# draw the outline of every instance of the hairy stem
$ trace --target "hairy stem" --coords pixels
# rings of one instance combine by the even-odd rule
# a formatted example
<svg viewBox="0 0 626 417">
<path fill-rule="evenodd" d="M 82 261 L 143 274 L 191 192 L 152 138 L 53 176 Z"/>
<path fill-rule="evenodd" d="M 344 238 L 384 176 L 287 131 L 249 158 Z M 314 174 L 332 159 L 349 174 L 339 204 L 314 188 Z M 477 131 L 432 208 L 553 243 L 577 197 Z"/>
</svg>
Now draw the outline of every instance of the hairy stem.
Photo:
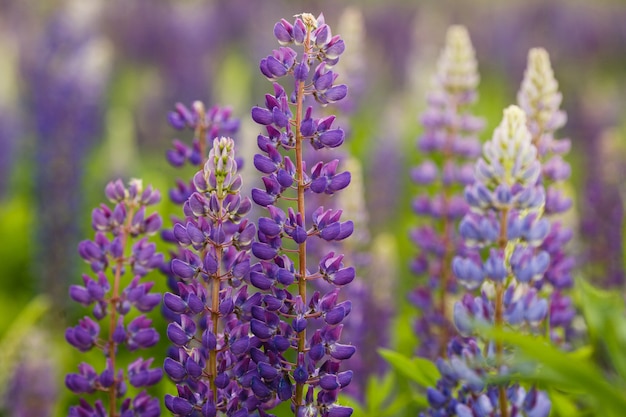
<svg viewBox="0 0 626 417">
<path fill-rule="evenodd" d="M 297 190 L 297 209 L 302 217 L 304 228 L 305 210 L 305 205 L 304 196 L 305 188 L 303 168 L 302 141 L 302 134 L 300 128 L 302 117 L 305 83 L 304 81 L 299 81 L 297 85 L 296 100 L 295 139 Z M 307 296 L 306 281 L 306 241 L 298 245 L 298 292 L 303 302 L 306 303 Z M 296 383 L 294 415 L 298 415 L 298 410 L 303 404 L 304 383 Z M 298 334 L 298 354 L 305 352 L 306 346 L 306 328 Z M 308 59 L 308 55 L 311 48 L 310 43 L 310 37 L 311 27 L 307 26 L 307 32 L 304 44 L 304 49 L 303 60 Z"/>
<path fill-rule="evenodd" d="M 212 332 L 217 338 L 219 319 L 220 315 L 219 310 L 219 291 L 220 293 L 222 255 L 223 249 L 221 245 L 216 246 L 216 258 L 218 267 L 216 273 L 212 276 L 211 291 L 211 310 Z M 217 374 L 217 350 L 215 349 L 209 351 L 209 381 L 213 394 L 214 401 L 217 403 L 217 386 L 215 385 L 215 381 Z M 220 218 L 218 219 L 218 223 L 222 223 L 223 202 L 223 198 L 218 198 Z"/>
</svg>

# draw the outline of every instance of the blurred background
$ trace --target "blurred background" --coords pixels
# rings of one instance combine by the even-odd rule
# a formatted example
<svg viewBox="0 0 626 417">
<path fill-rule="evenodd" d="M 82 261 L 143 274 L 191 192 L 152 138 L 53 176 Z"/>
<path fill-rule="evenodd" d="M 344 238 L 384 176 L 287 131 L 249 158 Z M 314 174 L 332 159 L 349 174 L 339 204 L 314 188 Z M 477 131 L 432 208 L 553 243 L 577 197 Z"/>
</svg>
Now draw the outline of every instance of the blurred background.
<svg viewBox="0 0 626 417">
<path fill-rule="evenodd" d="M 78 241 L 91 237 L 90 210 L 104 200 L 103 187 L 110 179 L 138 177 L 160 189 L 164 197 L 179 174 L 165 162 L 165 153 L 178 133 L 167 124 L 167 114 L 177 101 L 188 105 L 194 100 L 230 106 L 242 125 L 238 140 L 241 155 L 249 162 L 255 150 L 258 128 L 249 117 L 250 106 L 260 103 L 271 86 L 258 70 L 258 61 L 278 46 L 271 32 L 276 21 L 303 12 L 324 13 L 327 23 L 346 40 L 347 50 L 337 71 L 350 89 L 349 103 L 340 109 L 340 125 L 349 131 L 347 147 L 362 165 L 364 198 L 372 246 L 392 254 L 380 274 L 398 309 L 389 344 L 396 347 L 408 342 L 406 292 L 415 286 L 407 266 L 413 250 L 407 232 L 415 222 L 410 202 L 417 189 L 409 182 L 409 170 L 420 158 L 415 143 L 421 130 L 419 121 L 446 29 L 451 24 L 465 24 L 475 46 L 481 77 L 476 113 L 488 121 L 482 140 L 490 136 L 505 106 L 515 101 L 530 47 L 547 48 L 564 98 L 562 107 L 568 113 L 568 123 L 556 136 L 571 138 L 573 148 L 567 159 L 572 165 L 571 193 L 576 207 L 568 221 L 577 234 L 569 250 L 578 258 L 578 274 L 599 285 L 624 292 L 623 212 L 626 172 L 626 5 L 623 1 L 595 0 L 438 1 L 366 0 L 356 1 L 200 0 L 74 0 L 66 1 L 0 0 L 0 348 L 0 393 L 3 416 L 66 416 L 68 404 L 75 402 L 63 385 L 64 374 L 76 368 L 76 354 L 63 340 L 64 328 L 86 312 L 70 303 L 66 289 L 87 269 L 75 251 Z M 166 219 L 177 209 L 164 199 L 158 209 Z M 250 162 L 243 171 L 252 184 L 254 173 Z M 166 286 L 157 272 L 151 276 L 162 291 Z M 154 390 L 168 393 L 173 387 L 166 382 Z M 26 409 L 32 398 L 37 398 L 38 411 Z M 162 344 L 151 351 L 162 362 Z"/>
</svg>

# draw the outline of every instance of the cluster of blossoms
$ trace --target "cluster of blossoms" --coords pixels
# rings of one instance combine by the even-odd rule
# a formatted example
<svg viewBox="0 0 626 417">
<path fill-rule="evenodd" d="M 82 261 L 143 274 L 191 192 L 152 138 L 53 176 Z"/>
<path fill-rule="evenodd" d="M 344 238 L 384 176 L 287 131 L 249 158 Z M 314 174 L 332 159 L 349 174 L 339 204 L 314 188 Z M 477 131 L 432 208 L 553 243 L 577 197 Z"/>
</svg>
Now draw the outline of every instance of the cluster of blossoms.
<svg viewBox="0 0 626 417">
<path fill-rule="evenodd" d="M 168 118 L 171 125 L 178 130 L 188 129 L 194 132 L 194 137 L 190 146 L 177 139 L 173 140 L 173 146 L 166 154 L 168 162 L 173 166 L 179 168 L 188 164 L 200 170 L 205 164 L 207 151 L 211 146 L 214 138 L 222 136 L 232 137 L 239 129 L 239 120 L 232 118 L 232 110 L 227 107 L 214 106 L 206 110 L 202 102 L 197 101 L 192 104 L 191 109 L 180 103 L 176 104 L 174 111 L 170 112 Z M 179 178 L 176 183 L 176 188 L 170 190 L 169 194 L 170 198 L 174 203 L 183 205 L 195 190 L 193 181 L 185 182 Z M 165 235 L 172 237 L 169 233 Z M 242 161 L 238 161 L 240 166 Z"/>
<path fill-rule="evenodd" d="M 442 377 L 435 388 L 429 387 L 427 391 L 427 399 L 431 407 L 423 416 L 436 417 L 453 416 L 464 417 L 487 416 L 533 417 L 538 416 L 546 416 L 550 413 L 551 404 L 546 394 L 534 388 L 527 390 L 517 384 L 512 384 L 504 391 L 506 402 L 506 411 L 502 412 L 500 408 L 501 395 L 497 386 L 493 385 L 488 385 L 484 382 L 487 375 L 486 369 L 495 361 L 493 349 L 485 355 L 474 340 L 470 339 L 454 338 L 448 346 L 447 360 L 440 358 L 436 361 L 437 367 Z"/>
<path fill-rule="evenodd" d="M 529 51 L 527 66 L 517 100 L 527 117 L 527 125 L 532 137 L 532 143 L 537 147 L 538 158 L 542 165 L 541 174 L 537 180 L 546 188 L 545 215 L 550 221 L 550 229 L 544 241 L 538 248 L 549 255 L 550 261 L 543 280 L 537 284 L 538 289 L 543 287 L 550 294 L 550 310 L 549 319 L 552 336 L 555 340 L 570 339 L 573 331 L 571 324 L 574 314 L 571 299 L 562 292 L 572 287 L 573 281 L 571 271 L 574 265 L 574 259 L 565 253 L 564 247 L 572 237 L 572 230 L 563 225 L 562 215 L 572 206 L 572 200 L 563 194 L 563 185 L 571 173 L 570 165 L 561 157 L 570 149 L 570 142 L 566 139 L 557 140 L 554 136 L 554 132 L 565 124 L 566 118 L 565 113 L 559 109 L 562 97 L 558 90 L 558 84 L 554 77 L 548 54 L 544 49 L 534 48 Z M 558 334 L 555 328 L 562 328 L 563 332 Z"/>
<path fill-rule="evenodd" d="M 168 325 L 167 335 L 176 348 L 165 361 L 164 369 L 173 381 L 177 383 L 178 392 L 177 396 L 167 395 L 165 401 L 167 408 L 176 415 L 183 416 L 194 415 L 215 416 L 218 411 L 230 415 L 246 415 L 260 407 L 266 398 L 255 397 L 257 381 L 260 377 L 256 377 L 257 364 L 249 354 L 259 346 L 258 340 L 249 336 L 252 317 L 263 313 L 255 310 L 260 303 L 260 293 L 249 297 L 245 283 L 250 277 L 250 247 L 256 231 L 255 226 L 244 218 L 251 208 L 250 200 L 240 196 L 241 182 L 234 156 L 234 141 L 229 138 L 221 137 L 213 139 L 213 146 L 204 167 L 194 176 L 193 185 L 195 190 L 184 204 L 185 221 L 175 224 L 173 234 L 181 248 L 179 255 L 171 261 L 171 271 L 178 279 L 176 291 L 164 294 L 164 302 L 174 321 Z"/>
<path fill-rule="evenodd" d="M 428 96 L 428 108 L 421 118 L 425 131 L 419 141 L 419 148 L 423 153 L 433 155 L 412 170 L 412 180 L 423 186 L 435 185 L 436 195 L 422 194 L 414 199 L 413 208 L 416 214 L 429 220 L 413 230 L 411 234 L 412 241 L 418 246 L 419 252 L 412 262 L 411 269 L 415 274 L 426 277 L 426 284 L 415 289 L 410 298 L 421 312 L 415 326 L 416 333 L 420 341 L 418 355 L 434 359 L 444 353 L 449 339 L 455 332 L 451 322 L 451 306 L 457 287 L 450 265 L 454 254 L 463 254 L 465 250 L 463 240 L 456 232 L 459 221 L 467 213 L 467 206 L 461 194 L 463 187 L 474 182 L 471 163 L 480 153 L 480 144 L 477 137 L 483 126 L 483 122 L 468 111 L 477 98 L 476 90 L 479 79 L 474 51 L 467 30 L 461 26 L 453 26 L 448 29 L 445 46 L 439 59 L 434 89 Z"/>
<path fill-rule="evenodd" d="M 470 210 L 460 223 L 459 230 L 467 245 L 475 249 L 464 256 L 456 256 L 451 265 L 459 282 L 470 290 L 481 289 L 481 294 L 475 298 L 468 294 L 454 306 L 454 320 L 458 330 L 465 336 L 471 336 L 473 321 L 482 321 L 501 327 L 506 324 L 521 329 L 537 329 L 548 314 L 548 302 L 539 296 L 534 284 L 542 280 L 550 262 L 548 253 L 539 249 L 549 231 L 549 221 L 541 217 L 545 203 L 545 190 L 538 180 L 542 168 L 537 158 L 537 148 L 532 144 L 531 135 L 526 126 L 526 115 L 518 106 L 511 106 L 504 111 L 504 119 L 494 132 L 493 138 L 484 145 L 483 156 L 475 165 L 475 182 L 466 188 L 465 195 Z M 445 382 L 446 376 L 444 362 L 439 362 L 444 381 L 439 383 L 437 391 L 430 390 L 431 415 L 451 415 L 456 411 L 460 415 L 472 415 L 469 409 L 476 408 L 488 416 L 496 408 L 500 416 L 518 415 L 516 404 L 532 405 L 532 411 L 520 415 L 547 416 L 550 410 L 549 401 L 544 394 L 531 390 L 523 401 L 518 387 L 480 385 L 475 372 L 466 371 L 480 355 L 478 350 L 469 348 L 470 354 L 461 354 L 467 349 L 452 347 L 451 351 L 456 357 L 450 357 L 449 365 L 457 378 L 452 378 L 454 387 L 461 380 L 461 387 L 455 394 Z M 483 361 L 480 365 L 485 372 L 501 373 L 504 369 L 504 346 L 498 342 L 493 349 L 493 361 Z M 475 342 L 469 339 L 460 344 L 470 346 Z M 484 391 L 485 396 L 478 396 L 479 391 Z M 486 401 L 493 396 L 494 401 Z"/>
<path fill-rule="evenodd" d="M 282 47 L 260 62 L 261 71 L 274 85 L 274 94 L 265 95 L 265 106 L 252 108 L 252 119 L 266 128 L 266 133 L 258 136 L 258 146 L 262 153 L 254 156 L 254 165 L 263 175 L 264 189 L 252 189 L 254 203 L 266 208 L 269 215 L 258 220 L 258 240 L 252 244 L 252 252 L 260 260 L 251 269 L 249 281 L 263 293 L 262 307 L 252 320 L 251 331 L 262 343 L 263 362 L 279 372 L 288 385 L 274 384 L 271 379 L 263 378 L 266 396 L 283 401 L 290 400 L 294 414 L 300 417 L 316 415 L 338 417 L 351 415 L 352 409 L 335 404 L 339 391 L 350 383 L 353 372 L 341 370 L 341 362 L 356 353 L 353 346 L 339 343 L 343 320 L 350 312 L 352 302 L 339 300 L 339 287 L 349 284 L 355 278 L 355 269 L 344 265 L 344 255 L 331 251 L 314 260 L 306 245 L 313 238 L 334 242 L 347 238 L 353 232 L 353 222 L 340 220 L 342 211 L 320 207 L 307 211 L 307 203 L 315 194 L 332 195 L 350 184 L 350 172 L 338 172 L 339 160 L 314 163 L 308 174 L 303 159 L 303 145 L 308 140 L 314 149 L 336 148 L 343 143 L 345 135 L 342 129 L 333 127 L 335 116 L 315 117 L 312 105 L 306 105 L 311 98 L 321 105 L 337 102 L 347 95 L 347 86 L 334 83 L 339 75 L 331 71 L 345 48 L 340 36 L 333 36 L 321 15 L 317 19 L 309 14 L 302 14 L 292 23 L 282 20 L 275 25 L 274 33 Z M 316 291 L 307 297 L 307 283 L 314 280 L 326 281 L 327 291 Z M 287 76 L 295 87 L 291 93 L 276 81 Z M 311 272 L 307 266 L 307 261 L 316 263 L 317 271 Z M 299 55 L 289 44 L 301 45 L 303 52 Z M 312 226 L 305 226 L 310 215 Z"/>
<path fill-rule="evenodd" d="M 168 118 L 171 125 L 178 130 L 188 130 L 193 132 L 193 138 L 190 146 L 178 139 L 173 140 L 173 147 L 167 151 L 166 157 L 171 166 L 182 168 L 189 164 L 195 168 L 190 180 L 176 179 L 176 186 L 169 191 L 170 200 L 177 205 L 185 205 L 193 193 L 198 191 L 194 179 L 193 174 L 203 170 L 207 162 L 208 149 L 212 148 L 214 139 L 223 136 L 230 137 L 239 130 L 239 120 L 232 118 L 232 110 L 227 107 L 213 106 L 207 110 L 202 102 L 195 100 L 190 109 L 180 103 L 176 104 L 174 111 L 169 113 Z M 176 259 L 187 261 L 188 253 L 184 251 L 177 236 L 174 232 L 175 227 L 180 224 L 184 226 L 186 221 L 177 217 L 172 217 L 174 227 L 162 230 L 162 237 L 166 242 L 175 245 L 176 250 L 170 250 L 170 259 L 161 265 L 161 272 L 167 277 L 170 290 L 174 293 L 178 293 L 178 284 L 181 279 L 171 270 L 171 262 Z M 171 312 L 165 303 L 163 309 L 164 315 L 171 321 L 178 320 L 178 314 Z M 240 168 L 243 161 L 236 161 Z"/>
<path fill-rule="evenodd" d="M 129 351 L 148 348 L 156 344 L 160 336 L 151 325 L 152 321 L 143 314 L 130 319 L 128 315 L 135 309 L 141 313 L 149 312 L 161 303 L 161 295 L 150 292 L 154 282 L 141 281 L 145 275 L 162 264 L 163 256 L 156 252 L 156 245 L 148 241 L 147 237 L 158 232 L 161 226 L 161 219 L 157 213 L 146 216 L 146 207 L 157 203 L 160 199 L 160 194 L 149 186 L 144 189 L 140 180 L 132 180 L 127 188 L 118 180 L 106 186 L 105 193 L 110 202 L 115 205 L 112 209 L 104 204 L 92 211 L 92 225 L 96 233 L 94 240 L 85 240 L 79 244 L 79 254 L 90 265 L 94 275 L 83 275 L 84 285 L 72 285 L 69 292 L 72 299 L 85 306 L 92 306 L 93 320 L 89 315 L 82 318 L 77 326 L 68 328 L 65 339 L 82 353 L 96 348 L 102 351 L 106 358 L 106 365 L 100 373 L 92 365 L 83 362 L 78 367 L 80 372 L 67 375 L 65 382 L 69 389 L 79 395 L 90 394 L 100 391 L 107 393 L 109 403 L 105 406 L 98 398 L 93 406 L 81 398 L 80 405 L 70 408 L 69 415 L 79 417 L 100 417 L 107 415 L 125 417 L 152 417 L 160 415 L 159 399 L 151 398 L 144 390 L 133 398 L 125 398 L 127 391 L 127 382 L 138 388 L 152 386 L 161 380 L 163 370 L 151 367 L 153 359 L 138 358 L 128 365 L 126 373 L 116 360 L 119 348 L 123 346 Z M 123 282 L 126 275 L 133 275 L 127 284 Z M 106 330 L 102 331 L 99 322 L 104 323 Z M 123 399 L 118 409 L 118 399 Z"/>
</svg>

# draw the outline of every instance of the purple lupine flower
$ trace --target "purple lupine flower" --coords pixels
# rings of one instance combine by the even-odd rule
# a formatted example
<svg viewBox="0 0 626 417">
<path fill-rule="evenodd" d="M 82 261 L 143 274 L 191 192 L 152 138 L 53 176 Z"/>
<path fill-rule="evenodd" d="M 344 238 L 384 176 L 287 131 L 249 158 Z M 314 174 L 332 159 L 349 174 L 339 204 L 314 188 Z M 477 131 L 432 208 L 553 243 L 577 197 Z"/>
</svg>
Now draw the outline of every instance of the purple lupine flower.
<svg viewBox="0 0 626 417">
<path fill-rule="evenodd" d="M 182 167 L 188 165 L 195 167 L 195 172 L 202 169 L 207 161 L 208 150 L 212 148 L 214 138 L 223 136 L 232 137 L 239 128 L 239 120 L 232 117 L 232 110 L 227 107 L 214 106 L 207 110 L 203 102 L 195 101 L 190 108 L 181 103 L 177 103 L 174 110 L 169 113 L 168 120 L 174 129 L 193 132 L 193 139 L 189 145 L 178 139 L 173 140 L 173 147 L 167 151 L 166 156 L 169 163 L 175 167 Z M 162 236 L 164 240 L 177 246 L 177 251 L 170 251 L 170 259 L 161 266 L 161 271 L 167 276 L 169 289 L 174 293 L 179 293 L 177 284 L 180 280 L 179 274 L 185 274 L 184 270 L 190 271 L 190 253 L 182 250 L 180 243 L 189 244 L 189 237 L 185 242 L 181 242 L 181 232 L 177 235 L 176 230 L 184 225 L 184 219 L 172 217 L 173 227 L 170 229 L 163 229 Z M 170 200 L 178 205 L 185 205 L 193 193 L 198 191 L 191 174 L 187 180 L 177 179 L 176 186 L 169 191 Z M 166 317 L 172 321 L 177 315 L 168 310 L 168 306 L 164 303 L 163 310 Z M 237 159 L 237 165 L 241 167 L 241 161 Z M 187 236 L 183 227 L 182 235 Z M 172 270 L 173 266 L 177 270 Z M 192 202 L 196 202 L 196 198 Z"/>
<path fill-rule="evenodd" d="M 78 220 L 82 202 L 81 181 L 84 176 L 84 162 L 93 146 L 98 142 L 102 130 L 103 100 L 108 80 L 110 52 L 107 45 L 94 29 L 96 16 L 92 13 L 80 13 L 74 9 L 77 5 L 68 3 L 64 9 L 56 12 L 44 23 L 35 27 L 28 25 L 28 35 L 18 36 L 21 42 L 20 70 L 26 89 L 26 102 L 34 130 L 36 143 L 33 147 L 34 157 L 35 205 L 40 213 L 36 221 L 37 245 L 37 275 L 41 280 L 41 285 L 54 301 L 65 300 L 64 290 L 69 284 L 75 264 L 64 252 L 65 248 L 74 246 L 80 240 Z"/>
<path fill-rule="evenodd" d="M 445 46 L 438 61 L 438 71 L 434 81 L 434 90 L 428 96 L 428 108 L 422 116 L 424 131 L 418 144 L 421 151 L 432 155 L 433 159 L 425 159 L 411 171 L 411 175 L 414 182 L 422 186 L 437 185 L 435 195 L 423 193 L 416 197 L 413 203 L 414 210 L 419 216 L 432 218 L 433 222 L 415 228 L 410 234 L 419 251 L 412 263 L 413 272 L 426 278 L 426 283 L 419 286 L 410 298 L 419 311 L 419 316 L 415 325 L 415 330 L 420 341 L 418 355 L 434 359 L 443 354 L 450 336 L 455 333 L 450 316 L 450 297 L 455 295 L 457 288 L 452 269 L 451 259 L 454 254 L 463 254 L 465 250 L 464 243 L 456 231 L 459 220 L 467 213 L 467 205 L 460 196 L 462 187 L 472 182 L 474 177 L 467 175 L 470 160 L 478 156 L 480 148 L 477 136 L 484 122 L 470 113 L 470 107 L 477 99 L 476 89 L 479 80 L 475 55 L 467 30 L 461 26 L 453 26 L 448 29 Z"/>
<path fill-rule="evenodd" d="M 581 215 L 581 235 L 587 238 L 588 243 L 585 248 L 585 264 L 590 267 L 588 274 L 589 278 L 607 288 L 618 288 L 623 287 L 626 280 L 626 275 L 624 269 L 624 249 L 623 230 L 624 218 L 623 185 L 620 180 L 624 177 L 624 165 L 621 160 L 621 137 L 612 131 L 608 130 L 589 140 L 586 146 L 586 151 L 588 155 L 587 173 L 588 177 L 584 189 L 584 199 L 585 203 Z M 603 164 L 593 163 L 599 159 Z"/>
<path fill-rule="evenodd" d="M 458 281 L 469 290 L 482 289 L 479 298 L 467 294 L 454 306 L 454 321 L 460 334 L 471 335 L 474 322 L 485 322 L 501 328 L 504 324 L 541 332 L 549 309 L 547 301 L 538 292 L 535 286 L 544 280 L 550 260 L 549 254 L 540 248 L 549 231 L 549 221 L 541 216 L 545 203 L 545 190 L 539 179 L 541 168 L 536 147 L 532 143 L 532 136 L 526 125 L 525 112 L 516 106 L 510 106 L 504 112 L 504 118 L 489 141 L 483 146 L 483 157 L 475 164 L 475 182 L 465 188 L 465 197 L 470 209 L 459 225 L 459 230 L 468 247 L 475 249 L 464 256 L 456 256 L 452 262 L 452 267 Z M 470 415 L 480 391 L 489 397 L 492 390 L 496 393 L 490 407 L 499 409 L 501 415 L 514 415 L 520 394 L 511 395 L 510 388 L 479 385 L 474 372 L 461 362 L 452 359 L 449 366 L 470 377 L 471 399 L 464 390 L 459 391 L 459 399 L 454 402 L 457 415 Z M 490 369 L 480 365 L 486 372 L 502 373 L 504 345 L 496 341 L 493 351 L 496 363 Z M 549 400 L 541 393 L 540 411 L 537 415 L 546 415 L 550 412 Z M 436 410 L 449 405 L 440 395 L 433 395 L 431 404 Z"/>
<path fill-rule="evenodd" d="M 255 367 L 247 353 L 259 343 L 249 333 L 255 334 L 256 319 L 250 319 L 260 303 L 260 297 L 248 296 L 248 285 L 250 270 L 250 248 L 257 228 L 244 217 L 252 207 L 249 200 L 240 196 L 241 180 L 234 154 L 234 141 L 230 138 L 215 138 L 204 167 L 193 178 L 194 191 L 184 205 L 185 220 L 175 225 L 173 233 L 181 248 L 181 256 L 173 259 L 171 269 L 178 279 L 176 293 L 165 293 L 164 302 L 175 320 L 169 324 L 167 331 L 168 338 L 178 348 L 165 360 L 164 369 L 173 381 L 177 383 L 178 396 L 167 395 L 165 404 L 172 413 L 183 416 L 198 414 L 213 415 L 218 411 L 231 415 L 247 414 L 263 408 L 264 398 L 255 399 L 255 383 L 247 376 Z"/>
<path fill-rule="evenodd" d="M 252 189 L 252 197 L 256 204 L 267 208 L 269 216 L 260 218 L 258 224 L 258 240 L 252 244 L 252 253 L 261 260 L 251 268 L 250 281 L 264 293 L 262 304 L 252 309 L 251 331 L 261 343 L 251 355 L 258 369 L 270 367 L 278 369 L 280 377 L 267 379 L 260 372 L 252 377 L 252 389 L 257 398 L 264 401 L 291 401 L 294 415 L 349 416 L 353 410 L 336 405 L 337 393 L 350 382 L 353 372 L 340 370 L 342 361 L 352 356 L 356 350 L 353 346 L 339 343 L 343 327 L 341 322 L 350 313 L 351 303 L 338 298 L 338 289 L 354 280 L 355 270 L 344 263 L 344 254 L 332 251 L 324 254 L 321 258 L 313 257 L 307 249 L 307 243 L 316 237 L 328 242 L 340 241 L 353 232 L 353 222 L 341 220 L 341 210 L 319 207 L 312 211 L 309 206 L 311 193 L 331 195 L 346 187 L 350 181 L 350 173 L 338 171 L 338 161 L 313 163 L 308 176 L 303 159 L 303 142 L 308 141 L 314 150 L 339 147 L 343 142 L 345 135 L 342 129 L 334 127 L 335 116 L 316 117 L 311 98 L 323 106 L 342 100 L 347 93 L 347 86 L 336 83 L 338 76 L 332 69 L 345 49 L 343 39 L 333 34 L 321 15 L 317 19 L 307 12 L 296 17 L 294 24 L 283 19 L 274 26 L 274 34 L 282 46 L 260 62 L 260 70 L 273 84 L 273 94 L 266 94 L 264 106 L 255 106 L 251 111 L 252 120 L 265 127 L 266 132 L 258 136 L 257 144 L 262 153 L 255 160 L 255 165 L 263 174 L 264 189 Z M 307 296 L 307 282 L 314 279 L 324 280 L 331 289 L 327 292 L 315 291 L 312 296 Z M 298 45 L 304 50 L 300 55 L 288 45 Z M 291 283 L 297 283 L 297 292 L 292 294 L 289 287 Z M 278 83 L 283 77 L 291 90 Z M 291 260 L 290 253 L 297 253 L 297 259 Z M 307 330 L 314 331 L 308 339 Z"/>
<path fill-rule="evenodd" d="M 554 340 L 572 337 L 571 322 L 563 322 L 564 317 L 574 317 L 574 311 L 570 304 L 561 300 L 568 297 L 561 293 L 572 287 L 573 281 L 571 270 L 574 265 L 574 259 L 565 253 L 565 246 L 572 237 L 572 230 L 563 224 L 562 216 L 572 205 L 571 199 L 563 194 L 562 185 L 569 177 L 571 170 L 569 165 L 562 157 L 570 148 L 569 139 L 555 139 L 554 132 L 565 124 L 566 114 L 559 109 L 562 99 L 550 62 L 548 53 L 543 48 L 532 48 L 528 54 L 528 63 L 518 95 L 517 101 L 527 115 L 527 125 L 532 136 L 532 142 L 537 147 L 539 160 L 542 164 L 542 171 L 539 180 L 546 189 L 545 215 L 550 221 L 550 230 L 543 243 L 538 249 L 548 254 L 550 258 L 550 263 L 545 274 L 546 282 L 540 282 L 539 286 L 550 284 L 546 289 L 550 292 L 551 303 L 557 303 L 561 309 L 568 305 L 570 312 L 561 312 L 558 320 L 549 319 Z"/>
<path fill-rule="evenodd" d="M 181 167 L 188 164 L 200 169 L 206 161 L 206 156 L 214 138 L 224 136 L 232 137 L 239 128 L 239 120 L 232 117 L 232 110 L 227 107 L 214 106 L 206 111 L 203 102 L 197 101 L 192 104 L 191 109 L 181 103 L 177 103 L 174 110 L 169 113 L 168 118 L 171 125 L 178 130 L 184 130 L 188 129 L 194 132 L 192 143 L 188 145 L 177 139 L 173 140 L 173 147 L 165 153 L 168 161 L 173 167 Z M 185 182 L 178 179 L 176 188 L 170 190 L 169 197 L 175 204 L 183 204 L 195 190 L 193 182 Z"/>
<path fill-rule="evenodd" d="M 159 335 L 152 325 L 152 321 L 143 314 L 131 319 L 127 315 L 134 309 L 146 314 L 160 304 L 160 295 L 149 292 L 154 283 L 142 281 L 145 276 L 163 262 L 163 256 L 155 251 L 156 245 L 145 238 L 158 232 L 161 225 L 160 217 L 155 214 L 145 216 L 146 206 L 157 204 L 160 199 L 159 193 L 150 186 L 144 188 L 141 181 L 134 179 L 126 188 L 120 180 L 109 183 L 105 189 L 106 198 L 114 205 L 113 210 L 104 204 L 92 211 L 92 225 L 96 232 L 95 239 L 82 241 L 79 245 L 79 254 L 91 267 L 95 276 L 83 275 L 83 285 L 72 285 L 69 291 L 70 297 L 77 302 L 92 309 L 92 314 L 96 320 L 86 315 L 76 326 L 66 329 L 66 341 L 84 353 L 95 348 L 102 351 L 106 358 L 104 369 L 98 368 L 84 362 L 78 366 L 79 372 L 66 375 L 66 386 L 77 395 L 90 394 L 98 391 L 107 392 L 109 400 L 107 405 L 110 415 L 133 416 L 160 416 L 158 400 L 142 392 L 133 398 L 126 398 L 127 383 L 137 388 L 150 386 L 159 382 L 162 375 L 161 368 L 151 368 L 152 358 L 144 360 L 140 358 L 129 364 L 126 373 L 117 360 L 118 350 L 124 345 L 128 351 L 147 348 L 159 342 Z M 97 400 L 93 407 L 82 397 L 79 405 L 70 407 L 69 416 L 97 415 L 102 417 L 107 413 L 101 401 Z"/>
</svg>

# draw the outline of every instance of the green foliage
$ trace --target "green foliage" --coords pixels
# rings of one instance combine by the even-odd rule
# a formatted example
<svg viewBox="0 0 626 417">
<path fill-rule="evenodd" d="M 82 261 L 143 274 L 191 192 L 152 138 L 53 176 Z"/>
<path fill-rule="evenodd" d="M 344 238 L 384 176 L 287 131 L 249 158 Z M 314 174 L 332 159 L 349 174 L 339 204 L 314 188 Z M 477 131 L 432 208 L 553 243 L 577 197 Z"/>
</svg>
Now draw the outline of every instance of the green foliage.
<svg viewBox="0 0 626 417">
<path fill-rule="evenodd" d="M 417 357 L 409 358 L 397 352 L 386 349 L 379 349 L 380 354 L 395 370 L 420 386 L 423 387 L 435 386 L 440 376 L 439 372 L 434 364 L 430 361 L 426 359 Z"/>
<path fill-rule="evenodd" d="M 46 296 L 40 295 L 30 301 L 17 315 L 0 340 L 0 398 L 3 397 L 2 389 L 6 388 L 13 372 L 13 368 L 18 362 L 21 348 L 25 339 L 35 328 L 37 324 L 42 317 L 50 308 L 50 303 Z"/>
<path fill-rule="evenodd" d="M 388 373 L 382 377 L 369 377 L 365 391 L 365 403 L 363 404 L 352 398 L 344 396 L 341 401 L 342 405 L 351 406 L 354 410 L 353 417 L 388 417 L 404 415 L 404 411 L 411 400 L 409 393 L 398 390 L 398 382 L 393 373 Z"/>
<path fill-rule="evenodd" d="M 515 347 L 515 372 L 510 377 L 516 380 L 522 380 L 548 390 L 554 407 L 554 415 L 563 416 L 584 416 L 588 415 L 623 416 L 626 409 L 626 373 L 624 372 L 625 360 L 623 353 L 626 349 L 626 330 L 624 322 L 624 300 L 617 294 L 599 290 L 582 281 L 577 284 L 576 295 L 587 325 L 590 343 L 571 352 L 566 352 L 554 346 L 544 337 L 524 335 L 507 330 L 488 328 L 479 328 L 481 336 L 494 340 L 498 340 Z"/>
</svg>

